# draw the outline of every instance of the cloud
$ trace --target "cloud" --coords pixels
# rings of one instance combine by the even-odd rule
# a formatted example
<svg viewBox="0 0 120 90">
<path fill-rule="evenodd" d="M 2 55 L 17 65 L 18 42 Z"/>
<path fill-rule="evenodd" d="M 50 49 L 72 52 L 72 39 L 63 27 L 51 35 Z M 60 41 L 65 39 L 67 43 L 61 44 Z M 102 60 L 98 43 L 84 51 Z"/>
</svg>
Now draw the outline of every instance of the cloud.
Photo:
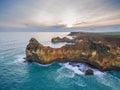
<svg viewBox="0 0 120 90">
<path fill-rule="evenodd" d="M 5 0 L 7 1 L 1 0 L 0 9 L 1 13 L 0 14 L 0 27 L 25 27 L 23 28 L 30 27 L 39 27 L 44 26 L 42 27 L 51 26 L 56 26 L 60 25 L 74 27 L 79 27 L 93 25 L 102 25 L 120 24 L 120 9 L 119 4 L 120 6 L 120 1 L 118 0 L 46 0 L 23 0 L 18 1 L 14 0 Z"/>
</svg>

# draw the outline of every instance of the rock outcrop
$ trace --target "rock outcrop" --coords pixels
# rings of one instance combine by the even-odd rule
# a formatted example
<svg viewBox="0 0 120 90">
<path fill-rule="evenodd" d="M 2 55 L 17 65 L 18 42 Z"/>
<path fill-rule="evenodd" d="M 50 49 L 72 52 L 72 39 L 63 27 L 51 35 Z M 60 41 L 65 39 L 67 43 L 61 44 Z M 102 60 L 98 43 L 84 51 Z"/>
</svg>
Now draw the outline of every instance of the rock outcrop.
<svg viewBox="0 0 120 90">
<path fill-rule="evenodd" d="M 94 75 L 94 73 L 92 69 L 89 69 L 85 71 L 85 75 Z"/>
<path fill-rule="evenodd" d="M 51 42 L 56 43 L 61 42 L 74 43 L 74 40 L 70 39 L 66 37 L 61 38 L 59 37 L 55 37 L 53 38 L 52 38 Z"/>
<path fill-rule="evenodd" d="M 26 48 L 26 58 L 29 62 L 30 61 L 38 62 L 42 64 L 47 64 L 53 62 L 83 62 L 91 65 L 103 71 L 106 70 L 120 70 L 120 48 L 118 44 L 119 44 L 118 42 L 113 44 L 112 44 L 104 39 L 102 40 L 100 36 L 100 40 L 98 40 L 98 41 L 85 38 L 86 39 L 77 37 L 78 38 L 74 38 L 75 43 L 73 44 L 67 44 L 63 46 L 60 48 L 53 48 L 48 46 L 44 46 L 38 42 L 35 38 L 30 39 L 29 43 Z"/>
</svg>

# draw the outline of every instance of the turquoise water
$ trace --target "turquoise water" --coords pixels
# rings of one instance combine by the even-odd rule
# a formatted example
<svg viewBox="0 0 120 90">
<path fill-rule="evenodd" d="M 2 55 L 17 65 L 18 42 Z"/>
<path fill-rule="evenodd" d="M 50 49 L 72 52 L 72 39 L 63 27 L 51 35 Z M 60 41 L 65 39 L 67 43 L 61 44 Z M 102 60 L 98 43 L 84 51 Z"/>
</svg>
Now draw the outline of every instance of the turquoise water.
<svg viewBox="0 0 120 90">
<path fill-rule="evenodd" d="M 99 70 L 93 69 L 95 74 L 94 76 L 85 76 L 83 71 L 91 67 L 81 63 L 78 64 L 74 63 L 55 63 L 47 65 L 41 65 L 37 63 L 25 63 L 23 57 L 25 57 L 25 48 L 30 38 L 33 37 L 37 38 L 41 43 L 45 45 L 49 45 L 55 48 L 60 47 L 67 43 L 52 44 L 50 41 L 52 37 L 59 36 L 63 37 L 67 35 L 69 33 L 67 32 L 63 33 L 56 32 L 58 33 L 52 32 L 51 33 L 45 32 L 46 33 L 42 32 L 37 33 L 35 32 L 27 32 L 21 33 L 5 32 L 7 33 L 2 32 L 1 34 L 0 32 L 0 90 L 47 90 L 120 90 L 120 72 L 110 71 L 112 72 L 100 72 Z"/>
</svg>

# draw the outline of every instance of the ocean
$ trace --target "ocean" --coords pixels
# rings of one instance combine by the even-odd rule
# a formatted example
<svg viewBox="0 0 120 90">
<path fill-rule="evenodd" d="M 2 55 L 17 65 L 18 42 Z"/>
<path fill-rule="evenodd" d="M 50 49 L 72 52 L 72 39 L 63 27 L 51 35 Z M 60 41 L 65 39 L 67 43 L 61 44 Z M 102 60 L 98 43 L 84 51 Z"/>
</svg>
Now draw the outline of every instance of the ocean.
<svg viewBox="0 0 120 90">
<path fill-rule="evenodd" d="M 34 37 L 44 45 L 49 46 L 56 48 L 60 47 L 66 44 L 66 43 L 51 44 L 51 38 L 54 37 L 58 36 L 62 37 L 66 36 L 69 32 L 1 32 L 0 35 L 0 90 L 120 90 L 120 72 L 114 71 L 102 72 L 96 69 L 94 69 L 85 64 L 81 63 L 72 63 L 72 64 L 68 62 L 69 63 L 54 63 L 46 65 L 42 65 L 34 62 L 32 63 L 24 62 L 25 52 L 26 45 L 27 45 L 31 37 Z M 88 76 L 84 75 L 84 71 L 89 68 L 90 68 L 94 71 L 94 75 L 90 76 Z"/>
</svg>

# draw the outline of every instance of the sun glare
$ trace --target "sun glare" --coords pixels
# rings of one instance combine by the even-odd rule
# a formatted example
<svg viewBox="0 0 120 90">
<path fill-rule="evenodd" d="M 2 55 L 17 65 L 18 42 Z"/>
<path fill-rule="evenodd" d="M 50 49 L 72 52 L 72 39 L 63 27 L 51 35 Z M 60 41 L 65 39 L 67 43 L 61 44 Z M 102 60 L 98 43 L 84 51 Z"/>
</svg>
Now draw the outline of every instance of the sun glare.
<svg viewBox="0 0 120 90">
<path fill-rule="evenodd" d="M 70 20 L 66 20 L 65 23 L 64 21 L 65 27 L 70 28 L 72 28 L 74 26 L 75 22 L 75 20 L 73 19 L 68 19 Z"/>
<path fill-rule="evenodd" d="M 75 17 L 72 17 L 65 19 L 64 23 L 67 28 L 70 28 L 74 27 L 75 21 L 76 23 L 76 18 Z"/>
<path fill-rule="evenodd" d="M 69 13 L 66 13 L 64 17 L 63 16 L 62 20 L 60 24 L 65 26 L 66 28 L 70 28 L 74 27 L 74 25 L 76 22 L 77 18 L 75 14 L 71 12 L 67 12 Z"/>
<path fill-rule="evenodd" d="M 67 24 L 66 22 L 66 27 L 69 28 L 70 28 L 74 25 L 73 24 L 72 22 L 68 22 Z"/>
</svg>

